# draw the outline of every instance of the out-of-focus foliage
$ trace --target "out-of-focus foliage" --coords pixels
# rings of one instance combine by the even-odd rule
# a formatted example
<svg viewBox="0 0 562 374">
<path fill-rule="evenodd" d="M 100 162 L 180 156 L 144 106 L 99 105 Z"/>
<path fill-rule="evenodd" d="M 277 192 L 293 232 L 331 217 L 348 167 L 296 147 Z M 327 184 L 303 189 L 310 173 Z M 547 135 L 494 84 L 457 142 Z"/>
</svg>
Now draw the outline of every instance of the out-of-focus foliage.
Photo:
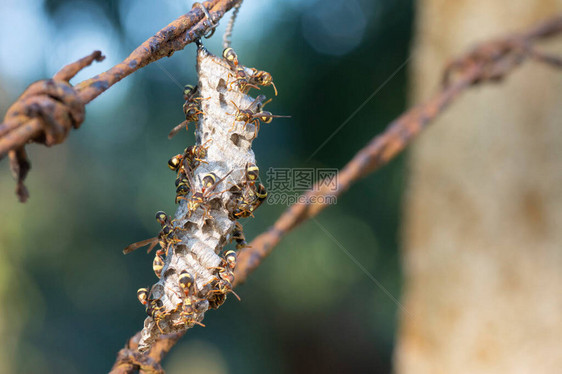
<svg viewBox="0 0 562 374">
<path fill-rule="evenodd" d="M 99 373 L 108 370 L 123 342 L 143 325 L 144 311 L 136 299 L 135 290 L 156 281 L 151 268 L 152 258 L 141 250 L 125 257 L 120 250 L 131 242 L 155 236 L 159 228 L 153 217 L 156 210 L 174 211 L 174 176 L 165 165 L 169 157 L 193 142 L 193 134 L 182 133 L 170 142 L 166 133 L 183 119 L 181 85 L 195 82 L 195 45 L 149 66 L 121 82 L 87 106 L 87 121 L 62 145 L 49 149 L 35 145 L 28 148 L 33 167 L 27 182 L 32 196 L 27 204 L 17 204 L 6 159 L 0 165 L 0 294 L 4 300 L 0 309 L 1 350 L 5 367 L 12 372 L 58 373 L 63 372 Z M 405 69 L 395 71 L 407 60 L 412 17 L 411 0 L 256 1 L 246 0 L 234 31 L 233 44 L 242 62 L 271 72 L 280 93 L 268 107 L 271 112 L 293 116 L 263 126 L 254 147 L 260 168 L 340 167 L 405 107 L 406 88 Z M 231 297 L 220 310 L 207 313 L 204 328 L 193 328 L 164 363 L 171 373 L 188 372 L 190 367 L 209 373 L 284 372 L 389 372 L 398 306 L 313 222 L 309 221 L 289 236 L 238 291 L 242 303 Z M 108 59 L 81 72 L 74 83 L 102 71 L 124 58 L 134 47 L 189 8 L 184 1 L 85 1 L 27 0 L 0 4 L 0 110 L 1 114 L 31 81 L 52 75 L 61 66 L 100 48 Z M 316 219 L 397 299 L 401 293 L 398 261 L 398 222 L 403 179 L 402 159 L 356 185 Z M 265 204 L 244 226 L 249 240 L 272 224 L 285 207 Z M 316 154 L 316 150 L 374 91 L 381 90 Z M 204 41 L 212 52 L 221 53 L 220 39 L 226 18 L 214 38 Z"/>
</svg>

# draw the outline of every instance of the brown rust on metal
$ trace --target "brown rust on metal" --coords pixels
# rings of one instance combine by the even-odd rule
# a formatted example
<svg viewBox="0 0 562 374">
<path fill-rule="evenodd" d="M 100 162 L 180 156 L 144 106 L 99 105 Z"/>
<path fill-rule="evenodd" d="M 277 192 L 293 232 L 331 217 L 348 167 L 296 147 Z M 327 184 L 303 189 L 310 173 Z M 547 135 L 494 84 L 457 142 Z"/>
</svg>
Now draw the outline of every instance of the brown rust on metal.
<svg viewBox="0 0 562 374">
<path fill-rule="evenodd" d="M 186 332 L 185 330 L 174 334 L 164 335 L 155 343 L 151 347 L 145 354 L 138 351 L 138 346 L 141 336 L 140 332 L 137 333 L 127 341 L 126 346 L 119 351 L 116 361 L 109 374 L 120 374 L 141 372 L 142 373 L 164 373 L 160 363 L 166 355 Z"/>
<path fill-rule="evenodd" d="M 448 79 L 446 85 L 428 101 L 407 111 L 391 123 L 383 133 L 377 136 L 354 156 L 338 175 L 338 185 L 335 191 L 329 190 L 325 183 L 320 182 L 316 183 L 317 191 L 313 189 L 304 194 L 305 201 L 315 201 L 311 197 L 334 195 L 339 196 L 349 188 L 354 182 L 386 164 L 405 148 L 424 128 L 440 114 L 468 88 L 476 84 L 492 81 L 493 75 L 489 74 L 490 65 L 494 69 L 501 66 L 501 78 L 505 77 L 520 64 L 508 64 L 495 54 L 485 54 L 483 59 L 481 52 L 467 54 L 464 58 L 475 62 L 464 62 L 459 65 L 465 68 L 455 71 L 455 79 Z M 271 228 L 257 237 L 244 249 L 239 252 L 235 274 L 235 286 L 245 282 L 249 274 L 259 266 L 286 234 L 301 223 L 315 216 L 327 206 L 326 204 L 314 204 L 296 203 L 284 212 Z M 137 372 L 139 365 L 135 366 L 137 371 L 130 366 L 125 367 L 123 363 L 135 362 L 137 353 L 134 347 L 140 336 L 140 331 L 129 342 L 125 348 L 121 350 L 111 374 Z M 541 24 L 525 34 L 531 41 L 556 35 L 562 31 L 562 17 L 558 17 Z M 147 354 L 159 363 L 165 355 L 178 341 L 181 335 L 174 334 L 160 337 Z M 559 58 L 552 55 L 553 60 L 536 58 L 536 59 L 560 68 Z M 492 48 L 486 44 L 497 43 L 497 41 L 482 44 L 481 51 Z M 448 64 L 444 74 L 451 74 Z M 508 53 L 502 54 L 509 59 Z M 509 36 L 506 40 L 513 38 Z"/>
<path fill-rule="evenodd" d="M 31 166 L 27 157 L 24 147 L 30 141 L 44 144 L 48 146 L 60 143 L 65 139 L 71 128 L 78 128 L 84 120 L 85 112 L 84 104 L 78 97 L 76 92 L 68 81 L 86 66 L 90 65 L 95 60 L 100 61 L 104 58 L 98 50 L 91 54 L 62 68 L 53 78 L 32 83 L 6 113 L 4 123 L 0 124 L 0 156 L 8 152 L 10 160 L 10 168 L 17 182 L 16 194 L 21 202 L 25 202 L 29 196 L 27 189 L 23 183 Z"/>
<path fill-rule="evenodd" d="M 141 68 L 163 57 L 172 55 L 175 51 L 183 49 L 186 45 L 202 37 L 209 28 L 209 23 L 204 21 L 205 14 L 199 7 L 195 7 L 188 13 L 181 16 L 136 48 L 125 60 L 106 71 L 82 82 L 73 87 L 68 83 L 79 71 L 93 62 L 104 60 L 99 50 L 63 68 L 51 79 L 32 83 L 8 110 L 0 127 L 0 159 L 6 154 L 10 152 L 12 171 L 15 175 L 18 183 L 17 194 L 21 201 L 26 201 L 28 194 L 22 181 L 26 178 L 16 170 L 24 170 L 23 166 L 18 168 L 13 165 L 22 157 L 16 157 L 16 152 L 30 142 L 40 143 L 49 146 L 63 142 L 71 128 L 78 128 L 84 120 L 84 106 L 119 81 Z M 211 0 L 203 3 L 215 23 L 229 10 L 236 4 L 239 0 Z"/>
<path fill-rule="evenodd" d="M 14 178 L 17 181 L 16 194 L 21 202 L 25 202 L 28 198 L 29 194 L 27 189 L 23 182 L 29 171 L 31 166 L 29 161 L 24 147 L 20 147 L 9 152 L 10 166 Z"/>
<path fill-rule="evenodd" d="M 349 188 L 354 182 L 386 164 L 398 154 L 432 121 L 468 88 L 474 85 L 501 80 L 527 59 L 532 59 L 558 68 L 562 67 L 562 60 L 559 56 L 547 55 L 536 50 L 534 43 L 538 40 L 557 35 L 562 31 L 562 15 L 536 26 L 526 33 L 514 36 L 510 35 L 504 38 L 481 44 L 464 55 L 448 64 L 444 70 L 442 89 L 428 101 L 411 109 L 392 122 L 383 133 L 377 136 L 354 156 L 338 174 L 336 191 L 329 189 L 323 181 L 318 182 L 312 190 L 305 193 L 303 201 L 326 201 L 317 197 L 339 196 Z M 270 229 L 256 238 L 238 254 L 238 264 L 235 271 L 235 285 L 243 283 L 247 277 L 275 247 L 281 240 L 283 236 L 301 223 L 315 216 L 329 205 L 298 202 L 286 210 Z"/>
<path fill-rule="evenodd" d="M 139 69 L 161 58 L 170 56 L 176 51 L 181 50 L 187 45 L 202 37 L 209 27 L 204 19 L 204 12 L 198 7 L 194 7 L 190 12 L 176 19 L 138 47 L 123 61 L 110 69 L 92 78 L 79 83 L 76 87 L 80 92 L 80 96 L 83 101 L 89 102 L 117 82 Z M 213 0 L 204 2 L 203 5 L 208 9 L 213 20 L 217 21 L 222 18 L 227 11 L 233 7 L 237 0 Z M 103 82 L 108 87 L 100 87 L 98 82 Z"/>
</svg>

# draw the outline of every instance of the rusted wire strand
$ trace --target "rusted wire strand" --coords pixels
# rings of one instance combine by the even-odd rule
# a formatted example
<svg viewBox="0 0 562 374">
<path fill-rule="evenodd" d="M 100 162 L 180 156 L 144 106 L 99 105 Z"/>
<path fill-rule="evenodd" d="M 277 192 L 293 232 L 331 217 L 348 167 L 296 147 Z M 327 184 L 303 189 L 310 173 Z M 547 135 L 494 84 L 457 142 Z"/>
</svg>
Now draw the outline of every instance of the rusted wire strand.
<svg viewBox="0 0 562 374">
<path fill-rule="evenodd" d="M 399 153 L 432 121 L 440 114 L 468 88 L 474 85 L 489 82 L 494 82 L 504 78 L 525 60 L 530 58 L 557 67 L 562 67 L 560 56 L 546 55 L 535 50 L 533 45 L 535 41 L 557 35 L 562 33 L 562 15 L 540 24 L 526 33 L 516 36 L 511 35 L 505 38 L 481 44 L 473 50 L 448 64 L 444 70 L 442 89 L 425 103 L 412 108 L 390 123 L 385 131 L 371 140 L 364 148 L 360 150 L 338 175 L 338 183 L 335 192 L 332 185 L 319 181 L 314 188 L 303 195 L 305 199 L 298 201 L 328 201 L 317 197 L 340 195 L 348 189 L 353 183 L 385 165 Z M 299 203 L 295 204 L 285 211 L 272 227 L 254 239 L 247 247 L 238 253 L 238 264 L 235 270 L 235 286 L 244 282 L 250 273 L 259 266 L 286 234 L 303 222 L 315 216 L 329 205 L 325 204 Z M 140 336 L 140 331 L 130 339 L 126 347 L 120 351 L 112 373 L 119 374 L 136 372 L 130 368 L 134 366 L 137 371 L 145 362 L 144 356 L 139 356 L 134 347 Z M 146 354 L 153 362 L 152 371 L 160 368 L 159 364 L 167 352 L 177 343 L 184 333 L 162 336 Z"/>
<path fill-rule="evenodd" d="M 230 19 L 223 35 L 223 48 L 225 49 L 231 46 L 231 38 L 235 22 L 237 18 L 240 8 L 242 4 L 243 0 L 239 0 L 235 6 Z"/>
<path fill-rule="evenodd" d="M 110 373 L 111 374 L 120 374 L 141 373 L 160 374 L 164 372 L 161 366 L 161 361 L 170 350 L 179 340 L 185 333 L 185 331 L 178 333 L 165 335 L 155 343 L 147 353 L 143 354 L 138 351 L 138 344 L 141 338 L 141 333 L 139 332 L 129 339 L 125 347 L 119 351 L 116 361 Z"/>
<path fill-rule="evenodd" d="M 320 181 L 297 202 L 286 210 L 271 228 L 257 237 L 244 249 L 238 255 L 238 264 L 235 270 L 235 285 L 243 283 L 251 272 L 267 257 L 286 234 L 303 222 L 315 216 L 329 205 L 317 202 L 330 200 L 322 197 L 342 195 L 353 183 L 385 165 L 399 153 L 432 121 L 440 114 L 469 87 L 482 83 L 499 81 L 504 78 L 525 60 L 532 59 L 562 69 L 562 57 L 545 54 L 536 50 L 534 44 L 538 40 L 562 34 L 562 15 L 541 23 L 523 34 L 509 36 L 481 44 L 459 58 L 453 60 L 444 68 L 442 89 L 426 102 L 407 111 L 391 123 L 384 132 L 374 138 L 350 160 L 339 173 L 337 179 L 338 183 L 335 190 L 330 184 Z"/>
<path fill-rule="evenodd" d="M 236 4 L 238 0 L 209 0 L 195 7 L 188 13 L 178 18 L 139 46 L 123 61 L 106 71 L 80 83 L 73 87 L 67 82 L 79 71 L 93 62 L 103 60 L 101 52 L 97 51 L 86 57 L 61 69 L 52 79 L 39 81 L 30 85 L 12 106 L 7 111 L 4 122 L 0 124 L 0 159 L 9 152 L 13 172 L 18 182 L 17 192 L 21 202 L 26 200 L 27 194 L 23 181 L 26 173 L 21 173 L 22 170 L 29 170 L 29 162 L 20 149 L 30 142 L 42 143 L 49 146 L 63 142 L 71 128 L 78 128 L 84 119 L 84 106 L 119 81 L 141 68 L 163 57 L 170 56 L 176 51 L 181 50 L 188 44 L 201 38 L 211 29 L 215 27 L 224 14 Z"/>
</svg>

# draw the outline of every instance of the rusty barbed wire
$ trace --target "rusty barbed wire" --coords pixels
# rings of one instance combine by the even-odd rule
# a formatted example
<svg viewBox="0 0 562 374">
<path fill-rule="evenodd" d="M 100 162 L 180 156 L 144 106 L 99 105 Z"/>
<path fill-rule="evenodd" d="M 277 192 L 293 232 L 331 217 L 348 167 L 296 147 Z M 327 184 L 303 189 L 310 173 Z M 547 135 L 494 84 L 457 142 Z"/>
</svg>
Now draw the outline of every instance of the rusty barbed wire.
<svg viewBox="0 0 562 374">
<path fill-rule="evenodd" d="M 73 87 L 67 82 L 76 74 L 95 60 L 100 61 L 104 58 L 99 50 L 81 59 L 62 68 L 53 78 L 32 83 L 8 110 L 3 123 L 0 124 L 0 160 L 9 153 L 11 170 L 17 182 L 16 193 L 21 201 L 25 202 L 29 195 L 23 183 L 30 167 L 24 148 L 27 143 L 34 142 L 50 146 L 64 142 L 71 128 L 78 129 L 84 119 L 84 106 L 90 102 L 117 82 L 143 67 L 163 57 L 168 56 L 206 35 L 210 29 L 214 29 L 223 15 L 236 4 L 239 0 L 210 0 L 193 7 L 191 11 L 179 17 L 135 49 L 125 60 L 102 73 L 80 83 Z"/>
<path fill-rule="evenodd" d="M 405 148 L 426 126 L 440 114 L 469 87 L 486 82 L 496 82 L 501 80 L 528 58 L 562 69 L 562 57 L 546 54 L 535 49 L 534 42 L 562 33 L 562 15 L 539 24 L 524 34 L 513 35 L 480 44 L 465 54 L 447 64 L 444 70 L 441 90 L 426 102 L 409 110 L 389 124 L 385 131 L 374 138 L 350 160 L 338 174 L 338 184 L 335 191 L 329 189 L 328 184 L 321 181 L 317 182 L 313 189 L 305 193 L 302 200 L 310 203 L 298 202 L 285 211 L 271 228 L 257 237 L 244 249 L 238 255 L 238 263 L 235 273 L 235 285 L 243 283 L 249 275 L 273 249 L 288 232 L 303 222 L 315 216 L 329 205 L 317 202 L 330 200 L 322 198 L 328 195 L 339 196 L 349 188 L 353 183 L 386 164 Z"/>
<path fill-rule="evenodd" d="M 320 197 L 339 195 L 346 191 L 353 183 L 386 164 L 405 148 L 424 128 L 440 114 L 469 87 L 488 82 L 497 82 L 504 78 L 523 62 L 530 58 L 562 69 L 562 59 L 558 56 L 546 54 L 535 49 L 533 42 L 562 33 L 562 15 L 541 23 L 522 35 L 510 35 L 504 38 L 482 43 L 464 55 L 446 65 L 443 75 L 443 84 L 441 90 L 426 102 L 410 109 L 389 124 L 386 130 L 374 138 L 349 161 L 337 176 L 338 184 L 335 191 L 322 181 L 317 182 L 313 189 L 303 194 L 305 203 L 298 202 L 286 210 L 270 229 L 255 238 L 249 245 L 238 253 L 238 264 L 235 270 L 235 286 L 245 282 L 249 274 L 259 266 L 286 234 L 303 222 L 315 216 L 329 205 L 311 201 L 328 201 Z M 145 355 L 139 355 L 135 348 L 141 336 L 139 332 L 127 341 L 126 347 L 120 351 L 111 373 L 116 374 L 133 373 L 139 371 L 149 373 L 162 373 L 160 363 L 167 352 L 183 337 L 184 332 L 162 336 Z M 150 366 L 146 369 L 147 357 L 150 358 Z"/>
<path fill-rule="evenodd" d="M 141 331 L 136 334 L 127 341 L 125 348 L 121 349 L 118 354 L 117 359 L 110 373 L 111 374 L 128 374 L 132 373 L 163 374 L 164 372 L 161 365 L 161 361 L 170 350 L 179 340 L 185 333 L 185 331 L 176 333 L 165 335 L 154 344 L 149 351 L 144 354 L 138 351 L 138 345 L 141 338 Z"/>
<path fill-rule="evenodd" d="M 94 61 L 102 61 L 104 57 L 99 50 L 94 53 L 64 67 L 51 79 L 38 81 L 31 84 L 18 99 L 8 110 L 5 116 L 4 122 L 0 124 L 0 159 L 3 155 L 2 151 L 7 150 L 10 160 L 10 167 L 13 175 L 17 182 L 16 193 L 21 202 L 25 202 L 29 196 L 28 190 L 23 183 L 31 167 L 24 145 L 31 140 L 50 146 L 63 142 L 70 130 L 79 128 L 85 117 L 85 104 L 78 98 L 77 91 L 68 83 L 79 71 L 88 66 Z"/>
</svg>

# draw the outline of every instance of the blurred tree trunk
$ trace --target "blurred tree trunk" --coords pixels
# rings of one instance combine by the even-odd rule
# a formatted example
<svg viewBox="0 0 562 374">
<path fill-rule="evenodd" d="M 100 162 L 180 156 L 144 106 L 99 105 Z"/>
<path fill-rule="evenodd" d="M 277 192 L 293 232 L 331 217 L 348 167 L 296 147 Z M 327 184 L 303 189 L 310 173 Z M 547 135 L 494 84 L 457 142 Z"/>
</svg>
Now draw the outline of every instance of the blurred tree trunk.
<svg viewBox="0 0 562 374">
<path fill-rule="evenodd" d="M 409 313 L 402 315 L 395 360 L 396 373 L 401 374 L 450 373 L 562 373 L 562 73 L 530 62 L 500 84 L 471 90 L 424 134 L 411 151 L 409 184 L 405 207 L 404 247 L 403 260 L 405 276 L 404 304 Z M 520 30 L 562 11 L 562 0 L 529 0 L 523 1 L 501 0 L 419 0 L 418 4 L 417 33 L 414 43 L 413 98 L 416 103 L 434 92 L 444 63 L 478 41 Z M 546 45 L 547 50 L 562 53 L 562 42 Z"/>
</svg>

